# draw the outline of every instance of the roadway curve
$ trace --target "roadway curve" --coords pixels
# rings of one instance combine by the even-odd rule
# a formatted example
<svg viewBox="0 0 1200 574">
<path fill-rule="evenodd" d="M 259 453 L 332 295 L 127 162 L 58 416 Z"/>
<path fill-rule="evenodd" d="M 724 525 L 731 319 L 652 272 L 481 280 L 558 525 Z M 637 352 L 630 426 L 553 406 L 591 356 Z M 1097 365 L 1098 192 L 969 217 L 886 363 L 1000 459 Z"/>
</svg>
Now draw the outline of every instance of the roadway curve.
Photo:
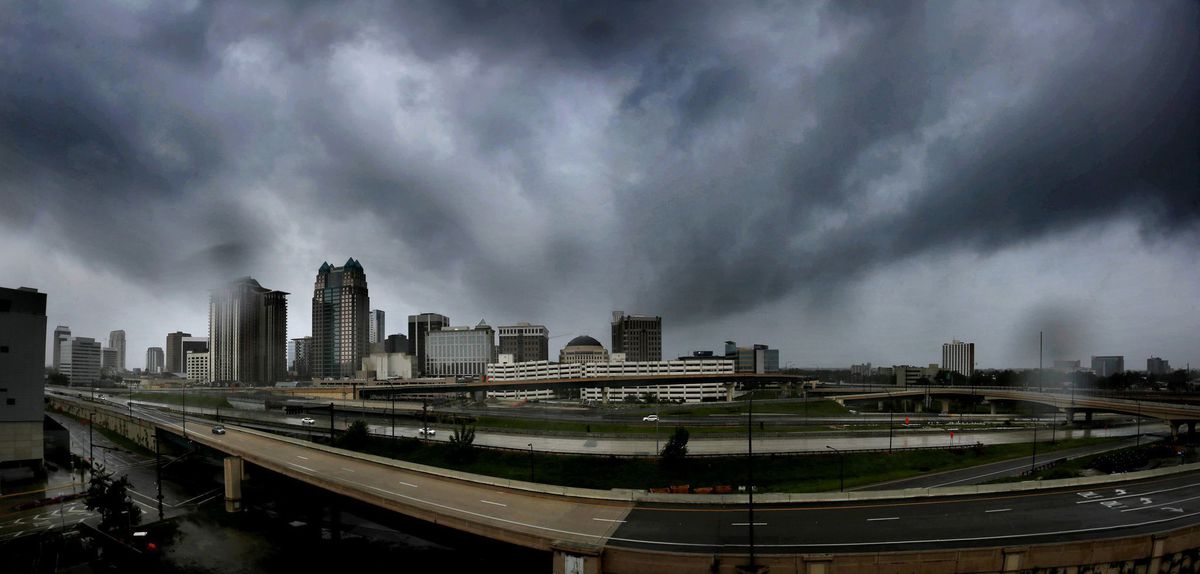
<svg viewBox="0 0 1200 574">
<path fill-rule="evenodd" d="M 820 495 L 763 495 L 750 521 L 744 496 L 680 496 L 574 489 L 493 479 L 388 460 L 231 427 L 227 435 L 212 435 L 206 425 L 192 424 L 186 433 L 191 439 L 273 471 L 375 505 L 435 523 L 529 547 L 547 550 L 566 547 L 693 554 L 739 556 L 749 552 L 749 522 L 755 523 L 755 544 L 758 554 L 793 555 L 804 553 L 889 552 L 926 549 L 971 548 L 1077 541 L 1167 531 L 1200 524 L 1200 476 L 1195 465 L 1179 468 L 1182 472 L 1127 481 L 1096 484 L 1086 479 L 1053 482 L 1063 487 L 1028 491 L 1007 491 L 1005 485 L 944 490 L 954 496 L 936 496 L 929 490 Z M 172 415 L 134 408 L 134 415 L 154 421 L 159 428 L 178 434 L 183 431 Z"/>
</svg>

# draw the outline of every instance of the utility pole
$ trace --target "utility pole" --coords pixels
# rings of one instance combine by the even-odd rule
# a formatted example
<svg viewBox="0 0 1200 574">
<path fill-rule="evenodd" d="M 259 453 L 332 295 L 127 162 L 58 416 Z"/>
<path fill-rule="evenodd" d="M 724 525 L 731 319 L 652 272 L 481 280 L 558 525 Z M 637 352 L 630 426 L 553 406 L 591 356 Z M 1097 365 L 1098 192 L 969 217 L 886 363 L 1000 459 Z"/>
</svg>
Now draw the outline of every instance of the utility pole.
<svg viewBox="0 0 1200 574">
<path fill-rule="evenodd" d="M 748 495 L 748 515 L 750 562 L 751 571 L 757 571 L 755 553 L 754 522 L 753 496 L 754 490 L 753 459 L 752 443 L 753 431 L 753 390 L 750 390 L 749 407 L 747 420 L 748 438 L 748 483 L 747 487 Z"/>
<path fill-rule="evenodd" d="M 156 476 L 157 500 L 157 508 L 159 520 L 163 520 L 164 516 L 163 504 L 161 464 L 161 454 L 158 437 L 158 432 L 156 427 L 155 432 L 155 454 Z"/>
<path fill-rule="evenodd" d="M 89 471 L 90 474 L 94 466 L 94 444 L 93 440 L 94 428 L 94 419 L 95 411 L 89 414 Z"/>
<path fill-rule="evenodd" d="M 329 406 L 330 429 L 329 427 L 331 446 L 335 439 L 335 429 L 334 416 L 335 412 L 334 407 L 334 403 L 330 401 Z"/>
<path fill-rule="evenodd" d="M 428 441 L 429 432 L 428 431 L 427 414 L 428 398 L 423 399 L 422 414 L 422 432 L 420 433 L 422 436 L 424 441 Z"/>
<path fill-rule="evenodd" d="M 839 458 L 839 491 L 844 493 L 844 457 L 841 451 L 831 446 L 827 445 L 826 448 L 835 451 Z"/>
<path fill-rule="evenodd" d="M 535 481 L 534 478 L 535 477 L 534 470 L 534 449 L 532 443 L 528 443 L 530 455 L 530 481 L 531 483 Z"/>
</svg>

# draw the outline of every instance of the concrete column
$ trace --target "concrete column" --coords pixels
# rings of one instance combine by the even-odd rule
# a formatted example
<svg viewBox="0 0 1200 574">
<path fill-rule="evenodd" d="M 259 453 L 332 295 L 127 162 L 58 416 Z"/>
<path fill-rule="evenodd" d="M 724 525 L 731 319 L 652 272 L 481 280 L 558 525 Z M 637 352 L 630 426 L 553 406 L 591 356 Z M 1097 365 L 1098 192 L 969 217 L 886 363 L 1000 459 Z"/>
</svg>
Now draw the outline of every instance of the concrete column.
<svg viewBox="0 0 1200 574">
<path fill-rule="evenodd" d="M 997 414 L 996 411 L 996 406 L 995 402 L 991 402 L 989 403 L 990 409 L 990 414 L 994 415 Z"/>
<path fill-rule="evenodd" d="M 1023 547 L 1021 548 L 1004 548 L 1002 551 L 1003 559 L 1002 572 L 1015 572 L 1023 570 L 1024 559 L 1029 549 Z"/>
<path fill-rule="evenodd" d="M 1152 538 L 1151 561 L 1146 572 L 1161 572 L 1161 564 L 1164 553 L 1164 544 L 1167 534 L 1154 534 Z"/>
<path fill-rule="evenodd" d="M 1090 411 L 1085 411 L 1085 422 L 1089 424 L 1089 425 L 1092 423 L 1093 419 L 1093 411 L 1088 410 Z"/>
<path fill-rule="evenodd" d="M 608 406 L 609 402 L 609 387 L 602 387 L 602 403 Z"/>
<path fill-rule="evenodd" d="M 940 400 L 941 408 L 940 412 L 943 414 L 948 414 L 950 410 L 950 400 Z"/>
<path fill-rule="evenodd" d="M 732 383 L 725 383 L 725 389 L 726 401 L 731 403 L 734 399 L 734 391 L 735 385 Z"/>
<path fill-rule="evenodd" d="M 601 574 L 601 548 L 587 545 L 556 542 L 553 546 L 553 562 L 552 569 L 554 574 Z"/>
<path fill-rule="evenodd" d="M 914 412 L 917 413 L 922 413 L 923 411 L 924 406 L 922 402 L 915 402 L 914 407 Z"/>
<path fill-rule="evenodd" d="M 1169 424 L 1171 433 L 1172 439 L 1178 439 L 1178 428 L 1181 422 L 1173 420 L 1170 420 L 1166 422 Z"/>
<path fill-rule="evenodd" d="M 242 498 L 241 487 L 244 470 L 243 458 L 239 457 L 232 456 L 224 458 L 224 476 L 226 512 L 239 512 L 241 509 L 241 504 Z"/>
<path fill-rule="evenodd" d="M 1065 415 L 1066 421 L 1068 425 L 1073 425 L 1075 421 L 1074 422 L 1076 410 L 1069 408 L 1065 410 Z"/>
</svg>

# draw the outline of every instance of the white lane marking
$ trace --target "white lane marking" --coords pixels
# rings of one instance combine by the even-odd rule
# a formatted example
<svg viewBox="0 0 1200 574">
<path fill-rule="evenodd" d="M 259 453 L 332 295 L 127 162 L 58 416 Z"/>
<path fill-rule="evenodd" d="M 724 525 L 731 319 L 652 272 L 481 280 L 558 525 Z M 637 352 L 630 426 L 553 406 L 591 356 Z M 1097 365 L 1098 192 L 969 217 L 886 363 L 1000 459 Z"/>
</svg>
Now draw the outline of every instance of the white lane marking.
<svg viewBox="0 0 1200 574">
<path fill-rule="evenodd" d="M 627 521 L 623 520 L 610 519 L 595 517 L 591 518 L 595 521 L 609 522 L 614 523 L 624 523 Z"/>
<path fill-rule="evenodd" d="M 830 547 L 845 547 L 887 545 L 929 544 L 955 542 L 970 542 L 1003 539 L 1011 539 L 1083 533 L 1148 526 L 1199 516 L 1200 512 L 1182 514 L 1156 520 L 1134 523 L 1078 529 L 1017 534 L 954 538 L 887 541 L 853 542 L 831 542 L 827 543 L 815 542 L 803 544 L 770 544 L 756 543 L 756 547 L 785 548 Z M 713 544 L 682 542 L 652 541 L 608 536 L 607 540 L 649 545 L 714 548 L 748 548 L 749 544 Z M 554 531 L 555 529 L 533 525 L 523 525 Z M 583 534 L 593 538 L 604 538 L 604 536 Z M 513 522 L 502 519 L 496 518 L 506 522 Z"/>
<path fill-rule="evenodd" d="M 303 456 L 299 455 L 294 455 L 298 458 L 305 460 L 309 460 L 308 457 Z"/>
<path fill-rule="evenodd" d="M 1113 497 L 1108 499 L 1094 499 L 1081 501 L 1077 501 L 1076 504 L 1083 504 L 1095 502 L 1102 502 L 1106 500 L 1114 500 L 1133 497 L 1139 497 L 1189 488 L 1197 486 L 1200 486 L 1200 483 L 1193 483 L 1175 487 L 1146 492 Z"/>
<path fill-rule="evenodd" d="M 313 473 L 317 473 L 317 471 L 313 469 L 300 465 L 293 463 L 287 463 L 293 466 Z"/>
<path fill-rule="evenodd" d="M 743 522 L 741 523 L 733 523 L 730 525 L 735 526 L 748 526 L 751 524 L 749 523 Z M 763 522 L 756 522 L 752 524 L 755 526 L 764 526 L 768 524 L 764 522 Z"/>
<path fill-rule="evenodd" d="M 480 499 L 480 502 L 497 506 L 503 507 L 507 507 L 507 504 L 500 503 L 486 500 Z"/>
<path fill-rule="evenodd" d="M 398 493 L 381 488 L 373 486 L 368 486 L 366 487 L 395 496 L 403 496 Z"/>
<path fill-rule="evenodd" d="M 870 518 L 866 520 L 868 521 L 882 521 L 899 520 L 899 517 L 881 517 L 879 518 Z"/>
<path fill-rule="evenodd" d="M 995 513 L 1008 512 L 1012 510 L 1011 508 L 1006 508 L 1002 509 L 994 509 L 985 511 L 985 513 Z"/>
<path fill-rule="evenodd" d="M 398 481 L 399 484 L 410 487 L 415 488 L 419 488 L 418 485 L 413 484 L 401 481 Z"/>
<path fill-rule="evenodd" d="M 352 473 L 356 472 L 355 471 L 349 468 L 343 467 L 341 467 L 341 470 Z"/>
<path fill-rule="evenodd" d="M 1165 502 L 1157 504 L 1137 507 L 1124 510 L 1120 512 L 1128 512 L 1160 507 L 1173 504 L 1177 504 L 1194 500 L 1200 499 L 1200 495 L 1188 498 Z M 1149 499 L 1145 499 L 1143 500 L 1149 501 Z"/>
</svg>

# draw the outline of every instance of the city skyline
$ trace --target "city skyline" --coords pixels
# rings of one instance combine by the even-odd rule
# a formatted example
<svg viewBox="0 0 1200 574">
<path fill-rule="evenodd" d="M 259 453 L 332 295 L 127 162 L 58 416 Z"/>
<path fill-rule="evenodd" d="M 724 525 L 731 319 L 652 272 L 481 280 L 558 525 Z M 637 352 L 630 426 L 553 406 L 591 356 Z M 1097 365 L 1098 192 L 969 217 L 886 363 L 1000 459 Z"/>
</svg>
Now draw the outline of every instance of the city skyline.
<svg viewBox="0 0 1200 574">
<path fill-rule="evenodd" d="M 1200 364 L 1200 199 L 1200 115 L 1195 2 L 1113 2 L 1092 4 L 1011 2 L 930 9 L 918 3 L 741 5 L 601 4 L 496 8 L 468 16 L 444 3 L 340 6 L 45 4 L 4 11 L 0 31 L 9 50 L 0 95 L 0 264 L 7 282 L 48 292 L 48 320 L 98 340 L 121 328 L 135 357 L 173 331 L 205 333 L 207 290 L 246 274 L 293 293 L 305 293 L 319 262 L 354 257 L 372 269 L 372 305 L 401 317 L 430 310 L 473 322 L 542 324 L 555 334 L 589 335 L 610 344 L 606 319 L 616 308 L 663 317 L 663 357 L 717 349 L 724 339 L 768 344 L 794 367 L 937 363 L 941 344 L 955 338 L 976 343 L 979 368 L 1037 366 L 1037 332 L 1046 332 L 1046 362 L 1120 353 L 1136 365 L 1155 355 L 1178 367 Z M 300 299 L 292 301 L 287 338 L 306 336 L 312 313 Z"/>
</svg>

